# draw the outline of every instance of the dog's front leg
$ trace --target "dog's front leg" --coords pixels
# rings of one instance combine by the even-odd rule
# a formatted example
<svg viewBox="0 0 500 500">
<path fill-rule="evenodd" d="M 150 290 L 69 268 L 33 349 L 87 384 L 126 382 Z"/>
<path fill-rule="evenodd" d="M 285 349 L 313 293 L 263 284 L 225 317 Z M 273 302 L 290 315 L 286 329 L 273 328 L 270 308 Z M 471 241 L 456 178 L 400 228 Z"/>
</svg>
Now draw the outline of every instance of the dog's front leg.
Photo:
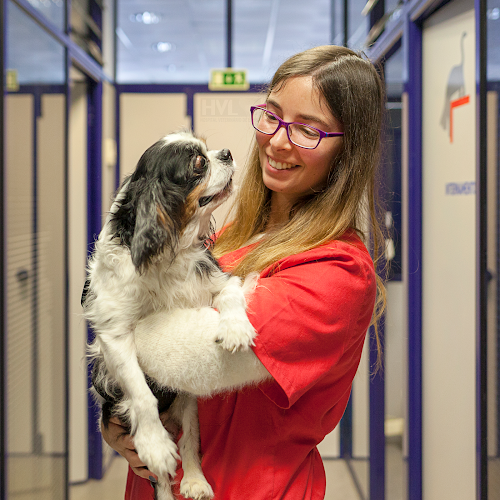
<svg viewBox="0 0 500 500">
<path fill-rule="evenodd" d="M 125 397 L 117 406 L 118 415 L 129 421 L 131 426 L 131 433 L 134 438 L 134 444 L 140 459 L 147 465 L 149 469 L 160 477 L 175 476 L 178 458 L 176 445 L 161 423 L 158 412 L 157 401 L 147 385 L 144 374 L 139 366 L 136 354 L 135 344 L 132 331 L 125 334 L 100 334 L 98 338 L 108 369 L 123 390 Z"/>
<path fill-rule="evenodd" d="M 179 451 L 182 461 L 183 477 L 180 486 L 180 492 L 183 497 L 198 500 L 210 500 L 214 495 L 212 488 L 204 476 L 201 468 L 200 453 L 200 443 L 198 413 L 197 401 L 196 397 L 186 393 L 182 393 L 177 396 L 169 411 L 172 418 L 182 424 L 182 436 L 179 442 Z"/>
<path fill-rule="evenodd" d="M 218 342 L 226 349 L 233 352 L 240 349 L 245 350 L 255 343 L 253 343 L 256 333 L 247 316 L 246 309 L 245 290 L 251 286 L 245 282 L 245 288 L 242 287 L 241 278 L 232 275 L 214 299 L 214 307 L 220 312 L 220 319 L 218 331 Z M 252 275 L 247 281 L 253 281 L 253 287 L 256 282 L 256 277 Z"/>
</svg>

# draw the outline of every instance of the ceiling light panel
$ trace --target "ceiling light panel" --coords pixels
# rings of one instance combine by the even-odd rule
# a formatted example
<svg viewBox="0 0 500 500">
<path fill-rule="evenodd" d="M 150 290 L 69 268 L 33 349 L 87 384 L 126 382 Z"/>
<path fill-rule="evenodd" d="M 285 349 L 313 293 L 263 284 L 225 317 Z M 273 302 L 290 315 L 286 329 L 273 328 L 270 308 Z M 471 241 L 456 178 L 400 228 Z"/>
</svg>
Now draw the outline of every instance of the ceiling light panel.
<svg viewBox="0 0 500 500">
<path fill-rule="evenodd" d="M 122 0 L 118 0 L 117 6 L 118 26 L 132 44 L 128 47 L 118 41 L 117 77 L 118 83 L 204 83 L 208 81 L 211 68 L 224 66 L 226 57 L 225 50 L 226 41 L 225 0 Z"/>
</svg>

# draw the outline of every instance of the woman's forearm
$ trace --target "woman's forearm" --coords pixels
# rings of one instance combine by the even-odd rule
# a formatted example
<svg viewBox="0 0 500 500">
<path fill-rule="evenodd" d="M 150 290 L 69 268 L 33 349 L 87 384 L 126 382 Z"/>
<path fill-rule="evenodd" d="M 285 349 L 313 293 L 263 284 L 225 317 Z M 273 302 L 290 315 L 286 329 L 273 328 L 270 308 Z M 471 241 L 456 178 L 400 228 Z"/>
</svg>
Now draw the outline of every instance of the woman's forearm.
<svg viewBox="0 0 500 500">
<path fill-rule="evenodd" d="M 135 335 L 138 358 L 143 371 L 155 379 L 162 385 L 199 396 L 204 396 L 257 383 L 271 376 L 250 348 L 243 352 L 230 353 L 216 343 L 219 314 L 214 309 L 206 307 L 199 309 L 178 309 L 168 313 L 158 312 L 140 321 L 136 329 Z"/>
</svg>

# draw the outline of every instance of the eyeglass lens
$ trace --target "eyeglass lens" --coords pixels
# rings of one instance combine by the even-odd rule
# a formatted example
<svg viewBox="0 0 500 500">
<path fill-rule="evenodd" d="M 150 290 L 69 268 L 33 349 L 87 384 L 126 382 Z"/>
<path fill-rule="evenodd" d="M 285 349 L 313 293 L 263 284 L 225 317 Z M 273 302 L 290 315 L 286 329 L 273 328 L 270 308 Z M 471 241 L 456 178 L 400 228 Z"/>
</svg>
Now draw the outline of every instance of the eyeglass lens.
<svg viewBox="0 0 500 500">
<path fill-rule="evenodd" d="M 288 127 L 288 132 L 290 139 L 294 144 L 307 148 L 313 148 L 317 146 L 320 140 L 320 135 L 318 131 L 306 125 L 295 123 L 291 123 Z M 270 135 L 276 133 L 280 125 L 279 121 L 275 115 L 261 108 L 255 108 L 252 115 L 253 125 L 258 131 Z"/>
</svg>

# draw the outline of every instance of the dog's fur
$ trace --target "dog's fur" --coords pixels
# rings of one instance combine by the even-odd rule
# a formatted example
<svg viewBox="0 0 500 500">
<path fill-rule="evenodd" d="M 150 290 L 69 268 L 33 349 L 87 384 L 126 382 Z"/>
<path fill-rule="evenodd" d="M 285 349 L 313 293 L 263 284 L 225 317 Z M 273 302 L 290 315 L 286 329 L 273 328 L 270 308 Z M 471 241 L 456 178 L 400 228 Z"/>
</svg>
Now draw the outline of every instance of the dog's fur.
<svg viewBox="0 0 500 500">
<path fill-rule="evenodd" d="M 137 359 L 134 340 L 134 329 L 139 320 L 154 311 L 213 306 L 221 313 L 217 341 L 228 350 L 245 349 L 252 344 L 255 332 L 246 315 L 244 295 L 240 279 L 222 272 L 206 244 L 210 231 L 211 214 L 230 194 L 235 165 L 228 150 L 208 151 L 205 144 L 187 131 L 166 136 L 148 149 L 140 159 L 134 173 L 124 181 L 113 204 L 88 265 L 88 279 L 83 301 L 85 318 L 89 321 L 96 334 L 94 342 L 89 347 L 89 356 L 98 364 L 94 380 L 107 400 L 119 399 L 119 403 L 113 407 L 116 415 L 129 424 L 139 458 L 160 478 L 156 489 L 158 500 L 173 500 L 169 476 L 175 476 L 177 461 L 177 447 L 159 419 L 158 402 L 149 388 Z M 213 497 L 213 493 L 201 470 L 199 454 L 199 436 L 196 398 L 186 394 L 179 394 L 169 412 L 182 422 L 183 433 L 179 446 L 184 472 L 181 488 L 183 496 L 197 499 Z"/>
</svg>

